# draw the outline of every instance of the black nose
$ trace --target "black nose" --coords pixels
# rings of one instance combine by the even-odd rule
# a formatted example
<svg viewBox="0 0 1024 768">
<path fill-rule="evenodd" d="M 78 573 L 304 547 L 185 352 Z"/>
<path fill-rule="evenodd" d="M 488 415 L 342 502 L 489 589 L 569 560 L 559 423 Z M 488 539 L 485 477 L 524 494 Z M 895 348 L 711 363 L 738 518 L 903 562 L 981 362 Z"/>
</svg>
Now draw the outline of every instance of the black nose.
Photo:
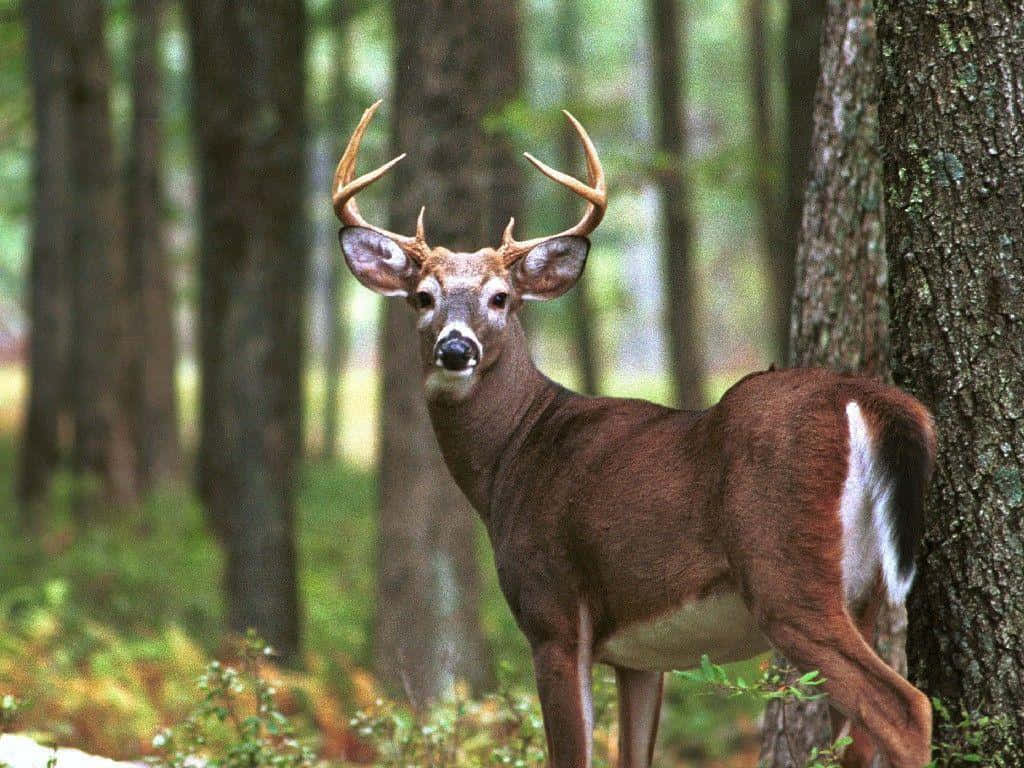
<svg viewBox="0 0 1024 768">
<path fill-rule="evenodd" d="M 461 371 L 466 369 L 477 362 L 477 353 L 474 344 L 457 332 L 454 331 L 438 344 L 435 351 L 436 359 L 444 369 L 451 371 Z"/>
</svg>

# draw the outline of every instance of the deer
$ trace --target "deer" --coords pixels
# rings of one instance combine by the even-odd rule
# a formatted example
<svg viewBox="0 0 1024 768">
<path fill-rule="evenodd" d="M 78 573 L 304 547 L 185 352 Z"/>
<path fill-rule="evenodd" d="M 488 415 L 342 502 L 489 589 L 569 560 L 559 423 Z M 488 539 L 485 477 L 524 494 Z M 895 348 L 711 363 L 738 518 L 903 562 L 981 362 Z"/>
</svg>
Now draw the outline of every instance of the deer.
<svg viewBox="0 0 1024 768">
<path fill-rule="evenodd" d="M 884 663 L 871 647 L 875 614 L 884 601 L 903 602 L 914 579 L 916 549 L 923 529 L 923 501 L 934 463 L 936 431 L 929 410 L 909 394 L 871 379 L 816 369 L 772 370 L 748 374 L 705 411 L 678 410 L 638 399 L 582 396 L 550 380 L 534 365 L 517 312 L 525 302 L 553 300 L 573 287 L 585 267 L 592 233 L 606 213 L 607 193 L 604 170 L 588 133 L 570 113 L 564 112 L 582 142 L 588 177 L 587 184 L 524 153 L 531 165 L 587 202 L 579 223 L 554 235 L 516 241 L 511 218 L 498 246 L 463 253 L 427 244 L 422 208 L 412 236 L 394 233 L 365 221 L 354 198 L 406 156 L 402 155 L 355 178 L 358 147 L 380 101 L 365 110 L 337 166 L 331 190 L 343 258 L 358 282 L 381 295 L 404 299 L 416 316 L 427 410 L 446 466 L 488 530 L 502 593 L 530 647 L 552 768 L 588 768 L 592 758 L 591 667 L 599 662 L 614 668 L 619 706 L 618 759 L 622 768 L 647 768 L 652 762 L 665 672 L 696 667 L 705 654 L 716 664 L 747 659 L 774 647 L 798 670 L 821 672 L 836 726 L 848 728 L 853 741 L 844 754 L 844 766 L 867 766 L 878 751 L 896 768 L 920 768 L 930 761 L 932 707 L 927 697 Z"/>
</svg>

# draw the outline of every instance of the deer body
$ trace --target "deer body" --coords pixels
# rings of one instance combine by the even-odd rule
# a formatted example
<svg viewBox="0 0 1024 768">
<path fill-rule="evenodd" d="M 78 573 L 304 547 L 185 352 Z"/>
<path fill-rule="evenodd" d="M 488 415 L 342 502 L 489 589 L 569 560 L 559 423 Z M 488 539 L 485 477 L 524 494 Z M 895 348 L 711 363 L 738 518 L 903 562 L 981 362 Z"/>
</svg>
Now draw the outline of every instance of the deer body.
<svg viewBox="0 0 1024 768">
<path fill-rule="evenodd" d="M 521 243 L 511 238 L 511 222 L 501 247 L 466 254 L 426 246 L 421 215 L 415 239 L 373 228 L 362 219 L 351 198 L 388 167 L 352 181 L 355 153 L 373 109 L 364 116 L 336 174 L 335 208 L 348 227 L 341 232 L 344 255 L 356 277 L 378 292 L 406 297 L 418 314 L 427 405 L 446 465 L 487 526 L 504 595 L 532 650 L 552 766 L 582 768 L 591 764 L 590 668 L 599 661 L 614 666 L 619 690 L 620 766 L 649 767 L 660 705 L 663 670 L 693 667 L 704 653 L 721 662 L 747 658 L 773 645 L 800 669 L 820 669 L 834 706 L 850 722 L 854 740 L 844 764 L 866 767 L 878 746 L 896 768 L 921 768 L 930 758 L 931 711 L 927 698 L 885 665 L 869 646 L 875 610 L 882 600 L 901 601 L 910 585 L 924 491 L 935 450 L 930 415 L 920 403 L 900 391 L 869 380 L 818 370 L 771 371 L 747 376 L 708 411 L 680 411 L 640 400 L 579 396 L 548 380 L 534 367 L 515 311 L 523 299 L 556 297 L 573 285 L 584 265 L 589 244 L 583 238 L 604 214 L 604 179 L 592 143 L 575 120 L 587 153 L 590 187 L 533 161 L 543 172 L 587 198 L 589 206 L 579 225 L 559 235 Z"/>
</svg>

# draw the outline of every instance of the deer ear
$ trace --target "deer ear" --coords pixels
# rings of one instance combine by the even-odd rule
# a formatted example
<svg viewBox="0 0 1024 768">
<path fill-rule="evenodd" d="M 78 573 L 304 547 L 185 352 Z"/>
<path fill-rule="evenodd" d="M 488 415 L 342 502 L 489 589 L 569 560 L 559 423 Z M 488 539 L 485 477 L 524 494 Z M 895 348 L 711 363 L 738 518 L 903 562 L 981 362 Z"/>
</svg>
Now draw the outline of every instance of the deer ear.
<svg viewBox="0 0 1024 768">
<path fill-rule="evenodd" d="M 405 297 L 412 291 L 419 274 L 419 266 L 391 239 L 373 230 L 362 227 L 351 226 L 340 229 L 339 238 L 346 263 L 359 282 L 374 291 L 386 296 Z"/>
<path fill-rule="evenodd" d="M 512 281 L 523 300 L 550 300 L 562 295 L 574 285 L 581 275 L 585 265 L 590 246 L 589 239 L 577 236 L 563 236 L 542 242 L 531 250 L 516 263 L 512 271 Z"/>
</svg>

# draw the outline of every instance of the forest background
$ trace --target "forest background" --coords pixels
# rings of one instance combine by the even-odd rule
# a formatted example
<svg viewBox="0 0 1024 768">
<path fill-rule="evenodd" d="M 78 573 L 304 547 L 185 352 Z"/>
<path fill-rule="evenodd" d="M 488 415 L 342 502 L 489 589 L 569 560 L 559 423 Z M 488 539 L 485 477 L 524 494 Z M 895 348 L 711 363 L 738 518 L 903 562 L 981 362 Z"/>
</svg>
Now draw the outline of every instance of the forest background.
<svg viewBox="0 0 1024 768">
<path fill-rule="evenodd" d="M 578 174 L 582 158 L 559 113 L 567 107 L 589 128 L 608 171 L 611 206 L 594 242 L 584 282 L 563 300 L 527 311 L 533 355 L 551 378 L 590 393 L 637 396 L 686 407 L 705 406 L 751 369 L 811 360 L 790 353 L 790 335 L 833 315 L 805 285 L 794 300 L 825 2 L 539 0 L 462 2 L 212 2 L 8 0 L 0 5 L 0 619 L 0 684 L 25 701 L 13 724 L 95 752 L 126 757 L 153 751 L 153 734 L 185 717 L 205 658 L 229 653 L 228 633 L 255 626 L 278 651 L 292 711 L 332 760 L 372 760 L 351 714 L 411 703 L 419 709 L 455 687 L 473 698 L 497 689 L 531 692 L 529 653 L 497 588 L 486 538 L 447 477 L 422 410 L 403 308 L 387 309 L 343 270 L 328 193 L 333 166 L 362 109 L 381 97 L 385 105 L 363 144 L 366 170 L 405 150 L 409 155 L 392 176 L 360 196 L 368 219 L 407 231 L 424 203 L 430 241 L 468 249 L 496 243 L 509 215 L 524 233 L 555 231 L 576 219 L 578 203 L 524 166 L 522 150 Z M 711 698 L 692 682 L 672 678 L 659 743 L 663 764 L 751 764 L 759 750 L 757 702 Z M 816 361 L 885 374 L 869 342 L 863 359 Z M 859 279 L 867 296 L 885 285 L 885 268 Z M 848 14 L 872 4 L 831 2 Z M 603 755 L 614 751 L 614 734 L 605 729 Z M 737 671 L 756 678 L 757 659 Z"/>
</svg>

